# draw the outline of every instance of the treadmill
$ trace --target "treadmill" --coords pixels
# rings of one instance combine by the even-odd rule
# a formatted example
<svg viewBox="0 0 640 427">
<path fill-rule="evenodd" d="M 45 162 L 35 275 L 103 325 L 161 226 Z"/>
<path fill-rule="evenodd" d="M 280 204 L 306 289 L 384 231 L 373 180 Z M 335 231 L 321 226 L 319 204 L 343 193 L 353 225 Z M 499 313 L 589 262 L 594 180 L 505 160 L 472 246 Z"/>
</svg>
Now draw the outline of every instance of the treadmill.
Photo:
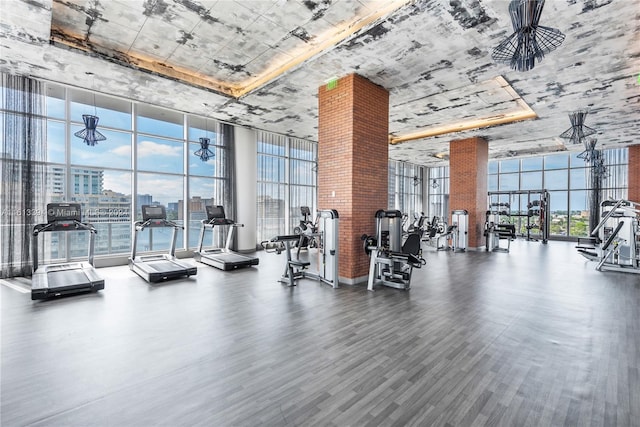
<svg viewBox="0 0 640 427">
<path fill-rule="evenodd" d="M 175 249 L 178 230 L 185 228 L 166 219 L 166 211 L 164 206 L 160 205 L 142 205 L 142 221 L 135 222 L 135 229 L 131 255 L 129 259 L 129 268 L 148 282 L 156 282 L 186 276 L 197 275 L 197 267 L 190 265 L 179 260 L 175 256 Z M 169 254 L 159 254 L 140 256 L 136 254 L 136 250 L 138 233 L 148 228 L 156 228 L 159 227 L 169 227 L 173 228 Z"/>
<path fill-rule="evenodd" d="M 96 291 L 104 289 L 104 279 L 100 278 L 96 272 L 93 263 L 95 238 L 97 231 L 90 223 L 81 223 L 81 205 L 77 203 L 49 203 L 47 207 L 47 223 L 35 225 L 32 234 L 32 253 L 33 265 L 31 299 L 36 300 L 78 293 Z M 40 233 L 56 231 L 88 231 L 90 234 L 88 254 L 88 262 L 74 262 L 38 265 L 38 237 Z"/>
<path fill-rule="evenodd" d="M 225 271 L 251 266 L 260 264 L 258 258 L 233 252 L 230 248 L 234 232 L 237 227 L 243 227 L 245 224 L 239 224 L 230 219 L 226 218 L 224 206 L 206 206 L 207 219 L 202 220 L 202 225 L 198 248 L 194 255 L 195 260 Z M 217 248 L 203 249 L 203 243 L 206 230 L 212 230 L 217 226 L 229 226 L 226 243 L 224 248 Z"/>
</svg>

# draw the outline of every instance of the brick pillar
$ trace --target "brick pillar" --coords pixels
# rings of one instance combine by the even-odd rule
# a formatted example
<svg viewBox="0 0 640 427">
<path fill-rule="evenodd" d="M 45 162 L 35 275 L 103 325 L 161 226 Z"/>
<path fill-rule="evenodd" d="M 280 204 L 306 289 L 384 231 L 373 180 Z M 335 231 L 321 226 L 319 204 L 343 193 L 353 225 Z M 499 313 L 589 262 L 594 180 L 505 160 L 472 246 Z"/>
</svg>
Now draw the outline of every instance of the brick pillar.
<svg viewBox="0 0 640 427">
<path fill-rule="evenodd" d="M 318 201 L 319 209 L 337 209 L 340 218 L 339 259 L 339 274 L 341 283 L 353 284 L 366 281 L 368 273 L 369 259 L 362 248 L 361 234 L 375 234 L 375 212 L 379 209 L 386 209 L 388 201 L 388 126 L 389 96 L 387 90 L 356 74 L 351 74 L 338 80 L 336 85 L 319 87 Z"/>
<path fill-rule="evenodd" d="M 461 140 L 450 141 L 450 210 L 456 210 L 463 209 L 468 211 L 469 215 L 468 219 L 469 223 L 468 247 L 471 249 L 485 246 L 484 233 L 485 216 L 487 211 L 488 151 L 488 142 L 482 138 L 475 137 Z"/>
<path fill-rule="evenodd" d="M 640 144 L 634 145 L 628 147 L 629 156 L 628 171 L 629 182 L 628 183 L 628 200 L 635 202 L 640 203 Z"/>
</svg>

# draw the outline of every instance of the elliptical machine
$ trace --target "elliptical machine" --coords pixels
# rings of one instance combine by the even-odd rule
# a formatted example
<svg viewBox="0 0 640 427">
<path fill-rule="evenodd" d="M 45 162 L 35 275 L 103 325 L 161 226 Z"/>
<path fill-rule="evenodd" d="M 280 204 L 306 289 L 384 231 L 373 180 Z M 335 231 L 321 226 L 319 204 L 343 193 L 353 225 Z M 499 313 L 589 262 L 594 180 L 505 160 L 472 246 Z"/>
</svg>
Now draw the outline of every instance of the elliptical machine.
<svg viewBox="0 0 640 427">
<path fill-rule="evenodd" d="M 363 241 L 364 249 L 370 257 L 370 265 L 368 283 L 368 290 L 373 291 L 374 285 L 378 284 L 404 290 L 410 289 L 410 283 L 413 268 L 420 268 L 427 263 L 421 256 L 421 239 L 419 234 L 415 233 L 409 234 L 404 244 L 401 243 L 402 231 L 402 213 L 397 210 L 377 210 L 376 215 L 376 237 L 364 234 L 361 238 Z"/>
</svg>

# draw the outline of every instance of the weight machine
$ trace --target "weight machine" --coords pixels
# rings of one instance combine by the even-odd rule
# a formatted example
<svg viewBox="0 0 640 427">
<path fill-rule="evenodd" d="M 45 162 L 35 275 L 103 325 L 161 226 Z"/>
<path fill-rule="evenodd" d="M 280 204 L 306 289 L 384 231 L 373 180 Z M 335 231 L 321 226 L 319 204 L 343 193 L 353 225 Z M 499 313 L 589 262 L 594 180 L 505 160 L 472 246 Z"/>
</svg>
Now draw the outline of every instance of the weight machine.
<svg viewBox="0 0 640 427">
<path fill-rule="evenodd" d="M 468 211 L 464 210 L 454 210 L 451 212 L 452 234 L 452 248 L 454 252 L 458 251 L 461 252 L 466 251 L 468 240 Z"/>
<path fill-rule="evenodd" d="M 339 282 L 338 262 L 339 250 L 339 216 L 337 210 L 331 210 L 319 210 L 316 218 L 317 232 L 307 235 L 316 241 L 317 250 L 317 272 L 312 272 L 306 269 L 312 264 L 309 260 L 302 260 L 297 256 L 295 260 L 291 254 L 292 246 L 300 241 L 301 235 L 297 234 L 275 236 L 272 240 L 260 242 L 265 252 L 286 253 L 286 262 L 283 275 L 278 281 L 295 287 L 297 280 L 304 278 L 314 279 L 330 285 L 334 288 L 338 288 Z"/>
<path fill-rule="evenodd" d="M 450 230 L 445 219 L 437 216 L 434 216 L 430 222 L 426 222 L 426 226 L 423 235 L 422 240 L 428 242 L 429 246 L 433 247 L 437 249 L 443 249 L 443 247 L 440 243 L 441 239 L 449 234 Z"/>
<path fill-rule="evenodd" d="M 300 208 L 303 219 L 299 221 L 299 226 L 294 227 L 294 234 L 299 235 L 300 237 L 297 245 L 297 253 L 299 257 L 300 249 L 304 249 L 316 247 L 316 243 L 314 236 L 318 231 L 318 225 L 310 219 L 311 214 L 309 206 L 301 206 Z"/>
<path fill-rule="evenodd" d="M 378 284 L 404 290 L 410 289 L 410 283 L 413 268 L 419 268 L 427 263 L 421 256 L 421 239 L 418 233 L 410 233 L 403 245 L 401 241 L 402 235 L 402 213 L 397 210 L 378 210 L 375 215 L 376 219 L 376 236 L 363 235 L 364 248 L 370 257 L 370 264 L 368 280 L 368 290 L 373 291 L 374 285 Z"/>
<path fill-rule="evenodd" d="M 510 248 L 510 242 L 516 238 L 515 225 L 509 223 L 510 211 L 510 204 L 505 202 L 496 202 L 489 205 L 489 209 L 486 213 L 486 217 L 484 233 L 486 240 L 486 250 L 490 252 L 509 252 Z M 507 247 L 500 246 L 501 240 L 507 240 Z"/>
<path fill-rule="evenodd" d="M 591 247 L 582 246 L 579 239 L 578 251 L 589 260 L 598 261 L 596 271 L 608 270 L 635 273 L 640 273 L 640 204 L 626 200 L 607 200 L 600 203 L 601 220 L 591 233 L 589 238 L 595 246 Z"/>
<path fill-rule="evenodd" d="M 509 236 L 512 240 L 518 236 L 524 237 L 529 241 L 540 241 L 544 244 L 548 243 L 550 226 L 550 193 L 545 189 L 540 190 L 498 191 L 488 192 L 488 202 L 487 221 L 485 225 L 485 236 L 492 241 L 492 245 L 487 246 L 488 251 L 490 246 L 495 247 L 499 250 L 508 250 L 509 248 L 500 248 L 496 245 L 500 238 L 505 239 Z M 488 233 L 494 233 L 491 238 Z M 490 227 L 492 222 L 495 227 Z"/>
</svg>

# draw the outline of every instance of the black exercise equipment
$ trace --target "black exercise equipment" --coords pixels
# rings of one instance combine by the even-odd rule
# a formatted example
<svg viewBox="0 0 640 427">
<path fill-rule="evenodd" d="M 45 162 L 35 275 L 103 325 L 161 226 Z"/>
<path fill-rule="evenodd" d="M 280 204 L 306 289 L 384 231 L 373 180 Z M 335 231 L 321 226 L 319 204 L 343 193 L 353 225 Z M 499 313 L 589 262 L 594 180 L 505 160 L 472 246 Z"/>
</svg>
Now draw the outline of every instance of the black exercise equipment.
<svg viewBox="0 0 640 427">
<path fill-rule="evenodd" d="M 166 219 L 166 211 L 164 206 L 160 205 L 142 205 L 142 221 L 136 221 L 135 226 L 134 237 L 132 245 L 131 257 L 129 259 L 129 268 L 148 282 L 157 282 L 185 276 L 197 275 L 197 267 L 188 264 L 179 260 L 175 256 L 175 251 L 177 235 L 177 231 L 185 228 Z M 168 227 L 172 228 L 172 235 L 168 254 L 159 254 L 142 256 L 136 255 L 136 250 L 138 233 L 148 228 L 157 228 L 160 227 Z"/>
<path fill-rule="evenodd" d="M 314 279 L 330 285 L 336 289 L 339 284 L 338 265 L 339 249 L 339 216 L 337 210 L 319 210 L 317 216 L 317 232 L 309 236 L 317 242 L 317 272 L 312 272 L 308 269 L 311 265 L 310 259 L 302 260 L 298 257 L 294 259 L 291 253 L 293 245 L 300 241 L 300 235 L 296 234 L 275 236 L 272 240 L 260 242 L 266 252 L 274 252 L 280 254 L 286 251 L 286 262 L 284 272 L 279 281 L 294 287 L 297 280 L 304 278 Z"/>
<path fill-rule="evenodd" d="M 599 261 L 596 267 L 597 271 L 608 270 L 635 273 L 640 273 L 640 204 L 626 200 L 604 200 L 600 205 L 601 221 L 595 226 L 588 239 L 580 239 L 577 248 L 580 254 L 593 261 Z"/>
<path fill-rule="evenodd" d="M 306 249 L 309 247 L 313 248 L 316 247 L 316 242 L 314 236 L 317 232 L 317 224 L 310 220 L 311 214 L 309 206 L 301 206 L 300 208 L 303 219 L 299 221 L 299 225 L 293 229 L 295 235 L 300 235 L 299 240 L 296 244 L 297 248 L 298 248 L 297 253 L 299 257 L 300 249 Z"/>
<path fill-rule="evenodd" d="M 516 236 L 520 235 L 530 241 L 539 241 L 544 244 L 548 243 L 550 228 L 550 194 L 546 189 L 536 190 L 498 191 L 488 192 L 489 207 L 489 211 L 500 216 L 498 223 L 505 223 L 514 224 L 516 231 Z M 521 234 L 517 231 L 523 231 Z"/>
<path fill-rule="evenodd" d="M 81 223 L 81 205 L 76 203 L 49 203 L 47 207 L 47 224 L 37 224 L 33 230 L 31 243 L 33 267 L 31 298 L 33 300 L 84 292 L 96 291 L 104 289 L 104 280 L 96 273 L 93 263 L 95 238 L 97 231 L 90 223 Z M 56 231 L 89 231 L 88 262 L 76 262 L 38 265 L 38 237 L 40 233 Z"/>
<path fill-rule="evenodd" d="M 409 234 L 405 242 L 401 246 L 402 228 L 402 213 L 397 210 L 377 210 L 376 215 L 376 237 L 363 235 L 364 248 L 370 257 L 370 265 L 368 281 L 368 290 L 373 291 L 374 285 L 378 284 L 404 290 L 410 289 L 410 283 L 413 268 L 419 268 L 427 262 L 421 257 L 421 236 L 417 233 Z"/>
<path fill-rule="evenodd" d="M 220 269 L 226 271 L 260 264 L 259 263 L 259 258 L 237 253 L 231 250 L 231 245 L 233 238 L 233 234 L 237 227 L 244 227 L 244 224 L 239 224 L 230 219 L 226 218 L 225 212 L 223 206 L 206 206 L 207 219 L 202 221 L 202 225 L 200 233 L 198 249 L 194 254 L 194 259 L 200 262 Z M 214 231 L 215 227 L 223 227 L 228 226 L 226 243 L 224 248 L 215 248 L 203 249 L 203 243 L 206 230 Z"/>
</svg>

